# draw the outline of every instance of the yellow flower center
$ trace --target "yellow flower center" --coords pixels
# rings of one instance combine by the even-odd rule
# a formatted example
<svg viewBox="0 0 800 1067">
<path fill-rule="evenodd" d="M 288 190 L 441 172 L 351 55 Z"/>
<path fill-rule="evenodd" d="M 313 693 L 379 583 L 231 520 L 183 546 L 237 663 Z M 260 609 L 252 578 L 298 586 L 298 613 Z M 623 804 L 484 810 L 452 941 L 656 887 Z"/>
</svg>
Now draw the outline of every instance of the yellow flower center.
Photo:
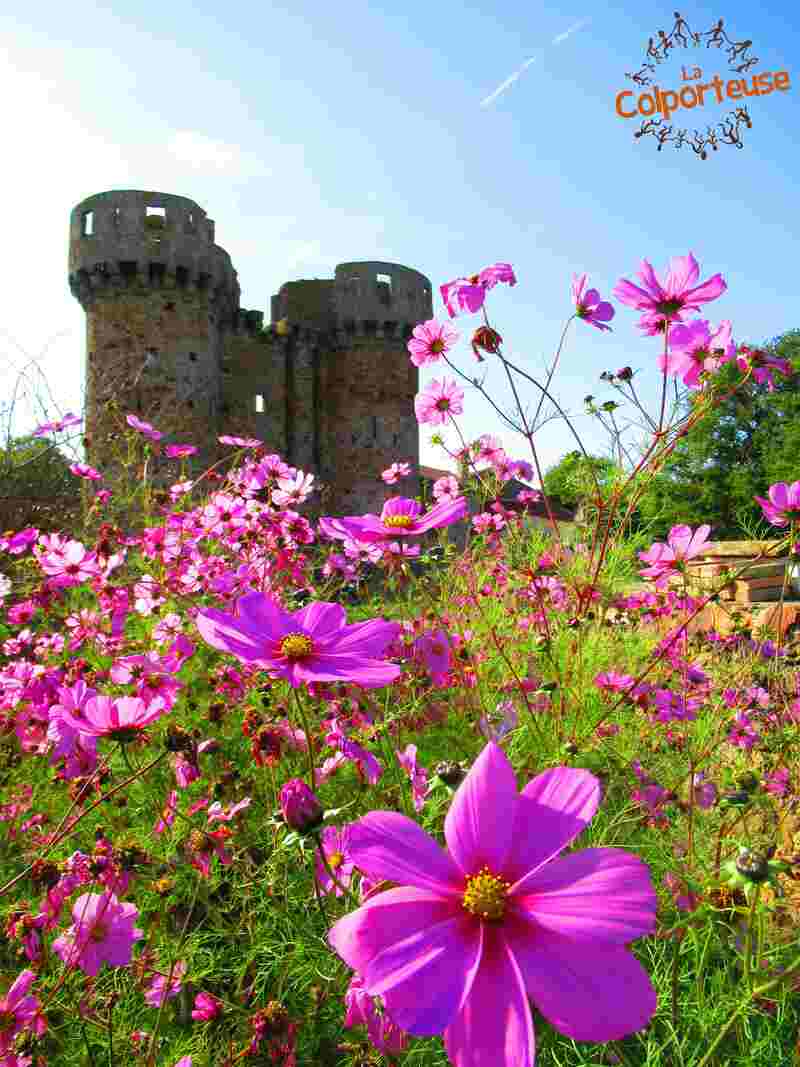
<svg viewBox="0 0 800 1067">
<path fill-rule="evenodd" d="M 479 873 L 467 879 L 467 883 L 463 899 L 463 908 L 486 921 L 499 922 L 503 919 L 505 911 L 506 896 L 510 883 L 492 874 L 486 866 Z"/>
<path fill-rule="evenodd" d="M 431 343 L 430 348 L 431 352 L 435 353 L 439 353 L 443 351 L 445 347 L 443 342 L 441 338 L 437 338 Z"/>
<path fill-rule="evenodd" d="M 329 866 L 334 870 L 338 869 L 343 862 L 343 857 L 342 853 L 337 851 L 332 853 L 328 857 Z"/>
<path fill-rule="evenodd" d="M 384 517 L 382 520 L 384 526 L 395 528 L 409 528 L 413 525 L 414 521 L 412 517 L 407 515 L 390 515 Z"/>
<path fill-rule="evenodd" d="M 280 644 L 280 650 L 283 655 L 290 659 L 298 659 L 303 658 L 311 654 L 313 650 L 313 642 L 307 635 L 300 633 L 292 633 L 283 638 Z"/>
</svg>

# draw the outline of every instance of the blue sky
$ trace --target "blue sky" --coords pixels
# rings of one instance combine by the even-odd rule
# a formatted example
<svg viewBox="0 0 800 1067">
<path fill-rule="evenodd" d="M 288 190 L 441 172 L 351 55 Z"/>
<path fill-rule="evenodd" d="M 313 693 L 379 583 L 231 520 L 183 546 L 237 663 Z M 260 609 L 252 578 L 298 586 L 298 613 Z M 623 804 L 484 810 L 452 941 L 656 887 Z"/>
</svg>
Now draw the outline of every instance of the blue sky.
<svg viewBox="0 0 800 1067">
<path fill-rule="evenodd" d="M 726 145 L 701 163 L 688 148 L 657 151 L 653 138 L 633 139 L 637 122 L 616 117 L 613 98 L 640 65 L 647 38 L 672 25 L 673 4 L 621 3 L 610 9 L 549 7 L 529 0 L 480 8 L 451 0 L 383 5 L 367 2 L 264 4 L 143 0 L 124 15 L 82 0 L 66 5 L 45 1 L 18 17 L 0 14 L 0 33 L 8 51 L 0 77 L 4 114 L 2 317 L 0 321 L 0 389 L 7 397 L 19 366 L 34 358 L 51 385 L 61 413 L 80 404 L 85 316 L 66 286 L 68 218 L 71 207 L 92 193 L 117 188 L 149 188 L 190 196 L 206 209 L 239 274 L 243 307 L 269 310 L 269 298 L 285 280 L 330 276 L 337 262 L 372 258 L 415 266 L 432 280 L 439 319 L 438 285 L 499 260 L 513 263 L 519 285 L 493 289 L 487 308 L 512 360 L 539 374 L 554 351 L 570 307 L 570 274 L 583 270 L 605 298 L 621 276 L 633 278 L 644 256 L 661 272 L 671 256 L 695 252 L 703 279 L 721 270 L 730 289 L 706 311 L 712 322 L 729 317 L 737 340 L 759 341 L 800 324 L 796 259 L 800 226 L 798 170 L 800 23 L 788 2 L 755 7 L 731 0 L 722 9 L 680 5 L 693 30 L 706 30 L 722 15 L 733 39 L 752 39 L 759 71 L 789 70 L 791 90 L 748 101 L 753 123 L 742 150 Z M 612 335 L 573 322 L 554 389 L 564 406 L 579 413 L 586 393 L 607 398 L 599 373 L 630 363 L 646 396 L 655 396 L 657 341 L 640 338 L 633 311 L 618 305 Z M 476 390 L 467 389 L 464 435 L 499 432 L 512 456 L 529 459 L 524 440 L 507 431 Z M 488 372 L 485 387 L 502 407 L 512 403 L 502 370 L 488 361 L 477 368 L 467 344 L 478 315 L 456 319 L 463 338 L 455 361 L 469 374 Z M 679 88 L 681 59 L 700 65 L 705 77 L 729 76 L 723 53 L 702 46 L 659 68 L 659 86 Z M 549 423 L 539 437 L 545 467 L 573 446 L 565 427 Z M 715 104 L 678 114 L 692 127 L 720 120 L 729 107 Z M 584 415 L 576 421 L 589 447 L 604 451 L 604 438 Z M 422 462 L 448 466 L 423 429 Z M 19 405 L 21 428 L 32 428 L 34 416 Z M 423 383 L 438 375 L 439 367 L 423 369 Z M 523 66 L 519 78 L 494 95 Z"/>
</svg>

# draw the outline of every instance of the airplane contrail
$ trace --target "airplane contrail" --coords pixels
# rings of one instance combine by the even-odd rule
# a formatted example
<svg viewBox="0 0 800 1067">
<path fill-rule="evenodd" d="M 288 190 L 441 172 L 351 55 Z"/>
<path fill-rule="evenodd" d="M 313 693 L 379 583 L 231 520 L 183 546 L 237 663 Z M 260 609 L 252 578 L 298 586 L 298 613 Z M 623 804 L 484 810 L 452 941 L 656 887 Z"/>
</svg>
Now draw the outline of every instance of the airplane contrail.
<svg viewBox="0 0 800 1067">
<path fill-rule="evenodd" d="M 527 60 L 522 66 L 502 83 L 488 96 L 480 102 L 480 107 L 486 107 L 508 88 L 523 74 L 526 69 L 536 61 L 539 55 L 535 55 Z M 590 20 L 588 17 L 575 23 L 565 31 L 553 38 L 551 45 L 558 45 L 564 41 L 570 36 L 585 26 Z"/>
</svg>

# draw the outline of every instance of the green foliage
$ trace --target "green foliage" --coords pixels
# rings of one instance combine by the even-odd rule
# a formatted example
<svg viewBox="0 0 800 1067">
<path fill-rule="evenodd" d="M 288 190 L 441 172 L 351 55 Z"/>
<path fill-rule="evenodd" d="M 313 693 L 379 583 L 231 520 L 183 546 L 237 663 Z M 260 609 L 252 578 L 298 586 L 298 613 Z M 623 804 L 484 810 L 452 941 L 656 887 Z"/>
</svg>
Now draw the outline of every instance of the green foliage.
<svg viewBox="0 0 800 1067">
<path fill-rule="evenodd" d="M 769 535 L 760 506 L 754 501 L 754 495 L 766 496 L 769 485 L 779 481 L 791 482 L 799 478 L 798 459 L 800 452 L 800 398 L 796 376 L 800 369 L 800 329 L 793 329 L 761 346 L 765 350 L 790 362 L 795 373 L 791 378 L 776 375 L 774 392 L 765 385 L 752 384 L 719 403 L 676 448 L 662 471 L 657 475 L 638 504 L 641 515 L 652 523 L 653 536 L 664 537 L 672 525 L 711 523 L 713 536 L 717 540 Z M 735 365 L 727 364 L 718 375 L 720 385 L 731 389 L 740 375 Z"/>
<path fill-rule="evenodd" d="M 580 451 L 576 450 L 567 454 L 554 466 L 545 473 L 543 481 L 545 492 L 567 505 L 576 506 L 596 496 L 596 485 L 599 484 L 601 491 L 609 488 L 618 474 L 618 468 L 612 460 L 606 457 L 591 456 L 587 458 Z"/>
<path fill-rule="evenodd" d="M 69 495 L 75 493 L 75 478 L 69 473 L 69 461 L 56 447 L 47 441 L 29 435 L 12 439 L 5 448 L 0 449 L 0 484 L 2 495 L 46 499 L 55 496 Z"/>
</svg>

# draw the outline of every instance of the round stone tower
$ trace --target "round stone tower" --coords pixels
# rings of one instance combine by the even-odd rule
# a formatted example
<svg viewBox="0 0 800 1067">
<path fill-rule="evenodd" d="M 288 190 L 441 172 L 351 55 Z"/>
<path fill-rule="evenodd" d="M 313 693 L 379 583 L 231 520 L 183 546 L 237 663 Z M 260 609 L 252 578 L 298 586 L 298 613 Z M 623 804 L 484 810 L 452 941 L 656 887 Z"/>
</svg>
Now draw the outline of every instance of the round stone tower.
<svg viewBox="0 0 800 1067">
<path fill-rule="evenodd" d="M 411 363 L 406 345 L 415 325 L 432 317 L 431 283 L 423 274 L 404 265 L 374 261 L 342 263 L 336 267 L 332 298 L 335 342 L 322 366 L 320 397 L 320 474 L 323 481 L 332 485 L 339 515 L 379 511 L 388 494 L 418 495 L 419 429 L 414 412 L 414 397 L 419 389 L 419 370 Z M 411 461 L 414 478 L 404 480 L 396 487 L 386 487 L 379 474 L 396 461 Z"/>
<path fill-rule="evenodd" d="M 220 405 L 224 332 L 238 316 L 240 288 L 228 253 L 214 243 L 214 223 L 193 200 L 172 194 L 134 190 L 101 192 L 82 201 L 70 212 L 69 285 L 86 312 L 86 417 L 87 455 L 90 462 L 108 459 L 114 451 L 108 439 L 118 430 L 119 416 L 113 417 L 108 405 L 115 400 L 121 412 L 137 412 L 170 435 L 195 431 L 197 443 L 213 440 Z"/>
</svg>

